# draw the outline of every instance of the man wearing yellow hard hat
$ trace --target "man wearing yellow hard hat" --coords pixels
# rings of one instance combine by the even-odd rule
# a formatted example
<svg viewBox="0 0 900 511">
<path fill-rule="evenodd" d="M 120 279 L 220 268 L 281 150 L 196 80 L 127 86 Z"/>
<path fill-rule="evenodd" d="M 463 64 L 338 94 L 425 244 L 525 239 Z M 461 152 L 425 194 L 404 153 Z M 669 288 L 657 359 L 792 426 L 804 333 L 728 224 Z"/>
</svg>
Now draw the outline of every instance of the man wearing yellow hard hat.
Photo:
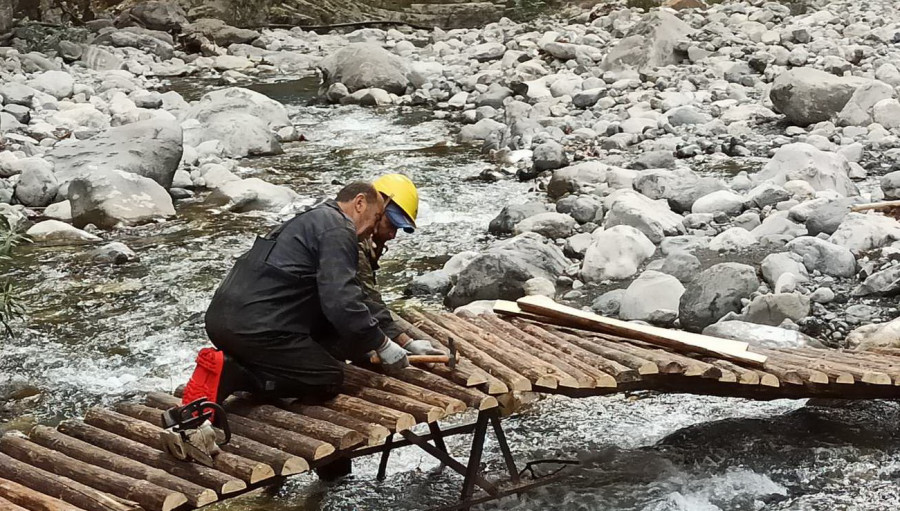
<svg viewBox="0 0 900 511">
<path fill-rule="evenodd" d="M 411 180 L 403 174 L 391 173 L 382 176 L 371 182 L 375 189 L 383 195 L 387 203 L 385 213 L 376 225 L 375 230 L 370 237 L 362 239 L 359 244 L 359 265 L 358 278 L 366 296 L 366 304 L 386 335 L 413 355 L 439 355 L 444 353 L 434 348 L 428 340 L 413 340 L 395 322 L 381 295 L 376 286 L 376 273 L 379 260 L 386 250 L 386 243 L 394 238 L 399 229 L 407 233 L 414 233 L 419 203 L 417 189 Z"/>
</svg>

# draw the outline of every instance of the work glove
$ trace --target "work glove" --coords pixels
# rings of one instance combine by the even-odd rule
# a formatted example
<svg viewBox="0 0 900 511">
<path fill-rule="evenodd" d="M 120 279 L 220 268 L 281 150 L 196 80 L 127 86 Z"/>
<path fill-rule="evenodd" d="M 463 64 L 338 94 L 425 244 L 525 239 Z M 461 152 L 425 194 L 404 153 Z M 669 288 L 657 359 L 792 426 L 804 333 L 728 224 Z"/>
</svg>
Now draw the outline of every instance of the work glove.
<svg viewBox="0 0 900 511">
<path fill-rule="evenodd" d="M 402 369 L 409 366 L 408 355 L 406 350 L 396 343 L 388 338 L 385 338 L 385 342 L 376 351 L 381 361 L 382 366 L 389 371 Z"/>
<path fill-rule="evenodd" d="M 434 347 L 430 341 L 426 340 L 411 340 L 402 347 L 411 354 L 416 355 L 447 355 L 446 351 Z"/>
</svg>

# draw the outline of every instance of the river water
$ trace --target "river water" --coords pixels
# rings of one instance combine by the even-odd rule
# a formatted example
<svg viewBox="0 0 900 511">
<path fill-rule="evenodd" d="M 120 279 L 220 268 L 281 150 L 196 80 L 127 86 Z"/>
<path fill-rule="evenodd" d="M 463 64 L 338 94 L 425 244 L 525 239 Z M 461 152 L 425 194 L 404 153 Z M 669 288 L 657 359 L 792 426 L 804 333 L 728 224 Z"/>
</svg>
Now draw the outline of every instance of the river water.
<svg viewBox="0 0 900 511">
<path fill-rule="evenodd" d="M 642 393 L 580 400 L 548 398 L 529 405 L 523 413 L 504 422 L 516 459 L 563 458 L 582 462 L 557 483 L 481 508 L 520 510 L 633 510 L 888 509 L 900 503 L 896 482 L 900 472 L 897 436 L 900 408 L 889 402 L 855 403 L 840 408 L 808 406 L 802 401 L 753 402 L 735 399 Z M 208 210 L 199 199 L 180 202 L 177 221 L 104 234 L 107 239 L 125 242 L 140 255 L 141 261 L 121 266 L 97 265 L 84 258 L 85 247 L 24 247 L 16 253 L 14 274 L 29 313 L 16 338 L 0 340 L 0 431 L 77 416 L 90 407 L 138 397 L 146 390 L 171 390 L 188 378 L 197 349 L 206 345 L 201 318 L 211 294 L 236 257 L 279 219 L 266 215 L 236 215 Z M 536 198 L 527 184 L 508 181 L 491 184 L 467 181 L 487 166 L 477 151 L 453 145 L 453 127 L 425 112 L 306 105 L 316 84 L 310 80 L 254 87 L 286 104 L 308 141 L 289 146 L 285 155 L 245 160 L 243 175 L 289 184 L 309 202 L 334 193 L 342 182 L 397 171 L 409 174 L 421 189 L 420 228 L 414 235 L 400 234 L 385 257 L 380 282 L 389 300 L 402 300 L 402 288 L 413 275 L 439 266 L 453 253 L 487 245 L 486 225 L 503 204 Z M 438 464 L 415 449 L 405 448 L 393 454 L 388 480 L 376 483 L 377 457 L 356 460 L 354 476 L 327 486 L 311 475 L 297 476 L 278 488 L 210 508 L 249 511 L 276 509 L 289 510 L 423 509 L 454 500 L 461 479 L 449 472 L 431 473 Z M 489 470 L 502 468 L 494 440 L 489 437 L 485 460 Z M 467 454 L 466 437 L 453 437 L 448 444 L 453 454 Z M 198 94 L 197 84 L 175 86 L 187 96 Z"/>
</svg>

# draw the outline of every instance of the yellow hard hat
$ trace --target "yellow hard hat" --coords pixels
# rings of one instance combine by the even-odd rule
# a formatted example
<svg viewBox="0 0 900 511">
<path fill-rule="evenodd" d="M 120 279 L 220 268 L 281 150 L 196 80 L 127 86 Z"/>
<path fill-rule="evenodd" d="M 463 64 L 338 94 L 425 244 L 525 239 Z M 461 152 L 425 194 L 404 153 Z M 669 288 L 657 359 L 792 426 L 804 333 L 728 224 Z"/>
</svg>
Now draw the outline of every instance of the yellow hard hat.
<svg viewBox="0 0 900 511">
<path fill-rule="evenodd" d="M 391 198 L 393 203 L 397 205 L 403 212 L 408 219 L 412 228 L 414 228 L 417 215 L 419 202 L 417 188 L 409 178 L 403 174 L 394 173 L 384 175 L 374 180 L 372 184 L 377 191 Z M 410 232 L 412 229 L 408 226 L 399 226 Z"/>
</svg>

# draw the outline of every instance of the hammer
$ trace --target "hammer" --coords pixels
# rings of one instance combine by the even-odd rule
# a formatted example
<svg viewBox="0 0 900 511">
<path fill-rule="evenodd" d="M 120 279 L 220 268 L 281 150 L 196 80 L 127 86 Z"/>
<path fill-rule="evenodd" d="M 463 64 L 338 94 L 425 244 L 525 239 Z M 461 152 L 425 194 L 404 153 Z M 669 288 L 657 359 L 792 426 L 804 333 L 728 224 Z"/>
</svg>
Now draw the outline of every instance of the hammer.
<svg viewBox="0 0 900 511">
<path fill-rule="evenodd" d="M 411 365 L 432 364 L 446 364 L 451 370 L 455 368 L 458 360 L 458 353 L 456 349 L 455 342 L 451 337 L 448 341 L 449 355 L 409 355 L 408 360 Z M 370 362 L 374 364 L 379 364 L 382 362 L 376 353 L 371 357 Z"/>
</svg>

